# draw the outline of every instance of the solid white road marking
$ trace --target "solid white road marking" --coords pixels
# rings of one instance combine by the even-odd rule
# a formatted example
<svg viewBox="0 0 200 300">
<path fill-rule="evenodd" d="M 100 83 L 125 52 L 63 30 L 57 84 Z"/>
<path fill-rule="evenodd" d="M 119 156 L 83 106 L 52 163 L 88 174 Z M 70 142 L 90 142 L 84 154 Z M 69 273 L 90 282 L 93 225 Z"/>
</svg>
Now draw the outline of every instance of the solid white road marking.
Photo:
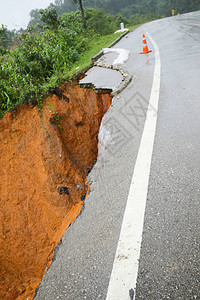
<svg viewBox="0 0 200 300">
<path fill-rule="evenodd" d="M 151 163 L 156 128 L 158 107 L 160 90 L 160 78 L 161 66 L 159 50 L 157 45 L 147 32 L 147 35 L 153 44 L 155 53 L 155 64 L 154 75 L 149 105 L 139 150 L 130 187 L 128 198 L 123 220 L 120 236 L 115 257 L 106 300 L 128 300 L 132 299 L 131 293 L 135 295 L 136 284 L 138 271 L 140 252 L 142 237 L 144 218 L 148 188 Z"/>
</svg>

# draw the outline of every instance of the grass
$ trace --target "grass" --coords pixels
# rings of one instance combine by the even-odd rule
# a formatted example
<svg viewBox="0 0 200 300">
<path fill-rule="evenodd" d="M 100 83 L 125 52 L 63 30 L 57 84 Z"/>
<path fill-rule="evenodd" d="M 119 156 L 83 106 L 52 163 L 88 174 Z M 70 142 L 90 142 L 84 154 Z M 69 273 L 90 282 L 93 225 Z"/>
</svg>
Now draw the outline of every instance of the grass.
<svg viewBox="0 0 200 300">
<path fill-rule="evenodd" d="M 142 23 L 140 24 L 129 26 L 126 27 L 130 30 L 128 31 L 132 31 L 143 24 L 145 23 Z"/>
<path fill-rule="evenodd" d="M 79 59 L 68 72 L 66 72 L 65 76 L 66 80 L 67 78 L 71 78 L 73 77 L 81 71 L 89 68 L 93 65 L 92 64 L 91 58 L 95 56 L 97 54 L 104 48 L 108 47 L 112 42 L 122 35 L 122 33 L 115 33 L 108 35 L 99 37 L 92 40 L 89 45 L 89 49 L 82 54 Z M 128 26 L 129 31 L 132 31 L 141 25 L 142 24 L 140 24 L 136 25 Z"/>
<path fill-rule="evenodd" d="M 88 49 L 82 54 L 81 54 L 80 58 L 73 66 L 65 75 L 66 77 L 70 77 L 71 78 L 77 74 L 81 71 L 89 68 L 92 64 L 91 58 L 95 56 L 98 53 L 104 48 L 108 47 L 111 43 L 121 35 L 121 33 L 115 33 L 117 34 L 112 34 L 104 36 L 101 36 L 90 41 L 90 43 Z"/>
</svg>

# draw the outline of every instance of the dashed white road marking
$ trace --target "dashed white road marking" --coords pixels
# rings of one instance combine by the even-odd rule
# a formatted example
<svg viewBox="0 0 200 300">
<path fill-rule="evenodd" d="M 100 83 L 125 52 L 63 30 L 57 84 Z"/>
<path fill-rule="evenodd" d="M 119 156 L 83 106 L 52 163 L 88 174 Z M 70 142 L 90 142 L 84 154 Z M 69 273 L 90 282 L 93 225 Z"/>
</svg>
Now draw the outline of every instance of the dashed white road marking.
<svg viewBox="0 0 200 300">
<path fill-rule="evenodd" d="M 150 99 L 143 133 L 131 183 L 126 207 L 123 220 L 120 236 L 115 257 L 106 300 L 126 300 L 135 299 L 135 293 L 138 270 L 143 228 L 144 218 L 148 188 L 151 162 L 156 129 L 158 108 L 160 89 L 160 84 L 161 64 L 158 46 L 148 33 L 147 34 L 153 45 L 155 53 L 155 65 L 153 81 Z M 154 108 L 152 111 L 152 105 Z"/>
</svg>

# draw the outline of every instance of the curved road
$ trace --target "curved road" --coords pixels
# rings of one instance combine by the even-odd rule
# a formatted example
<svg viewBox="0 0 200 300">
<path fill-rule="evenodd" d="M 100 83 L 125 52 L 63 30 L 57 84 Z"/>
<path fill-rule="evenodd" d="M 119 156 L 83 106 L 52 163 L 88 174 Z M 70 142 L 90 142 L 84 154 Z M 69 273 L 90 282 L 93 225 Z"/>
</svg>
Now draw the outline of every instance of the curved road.
<svg viewBox="0 0 200 300">
<path fill-rule="evenodd" d="M 101 299 L 114 300 L 165 300 L 169 299 L 178 300 L 200 299 L 200 227 L 199 222 L 200 208 L 200 46 L 200 11 L 147 23 L 131 32 L 114 47 L 130 50 L 129 60 L 122 66 L 133 76 L 133 80 L 123 92 L 113 99 L 113 105 L 103 119 L 101 131 L 104 137 L 103 146 L 104 150 L 88 179 L 92 182 L 91 192 L 85 202 L 85 208 L 78 218 L 65 233 L 53 264 L 45 275 L 35 298 L 39 300 L 80 300 L 84 299 L 93 300 Z M 142 49 L 142 34 L 147 32 L 148 47 L 154 52 L 140 56 Z M 135 226 L 129 233 L 129 224 L 123 235 L 124 213 Z M 132 253 L 124 255 L 132 248 L 138 253 L 135 257 Z M 127 199 L 132 199 L 131 206 L 127 205 Z M 136 202 L 135 192 L 138 196 L 138 205 L 134 206 Z M 122 248 L 122 239 L 125 235 L 125 241 Z M 107 58 L 112 63 L 112 55 Z M 110 295 L 107 290 L 113 290 Z M 158 110 L 156 104 L 159 99 Z M 141 202 L 144 208 L 140 208 Z"/>
</svg>

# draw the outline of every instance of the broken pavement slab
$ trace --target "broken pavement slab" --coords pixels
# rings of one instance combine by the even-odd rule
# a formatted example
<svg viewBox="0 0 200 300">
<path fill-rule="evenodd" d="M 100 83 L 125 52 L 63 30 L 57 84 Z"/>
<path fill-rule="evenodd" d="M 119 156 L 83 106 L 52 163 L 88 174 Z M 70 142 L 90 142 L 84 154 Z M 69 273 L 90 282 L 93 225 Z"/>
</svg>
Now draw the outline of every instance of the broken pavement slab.
<svg viewBox="0 0 200 300">
<path fill-rule="evenodd" d="M 128 60 L 130 52 L 125 49 L 115 48 L 109 49 L 111 48 L 106 48 L 102 50 L 104 54 L 100 59 L 95 62 L 93 67 L 87 72 L 85 77 L 79 81 L 80 86 L 86 88 L 93 88 L 97 90 L 112 90 L 111 96 L 115 96 L 121 92 L 130 82 L 132 80 L 132 76 L 126 71 L 119 66 L 122 65 Z"/>
<path fill-rule="evenodd" d="M 121 73 L 115 70 L 95 66 L 89 70 L 86 74 L 85 78 L 81 79 L 79 82 L 80 86 L 85 87 L 92 87 L 98 90 L 103 89 L 116 90 L 121 83 L 123 79 L 123 77 Z"/>
</svg>

